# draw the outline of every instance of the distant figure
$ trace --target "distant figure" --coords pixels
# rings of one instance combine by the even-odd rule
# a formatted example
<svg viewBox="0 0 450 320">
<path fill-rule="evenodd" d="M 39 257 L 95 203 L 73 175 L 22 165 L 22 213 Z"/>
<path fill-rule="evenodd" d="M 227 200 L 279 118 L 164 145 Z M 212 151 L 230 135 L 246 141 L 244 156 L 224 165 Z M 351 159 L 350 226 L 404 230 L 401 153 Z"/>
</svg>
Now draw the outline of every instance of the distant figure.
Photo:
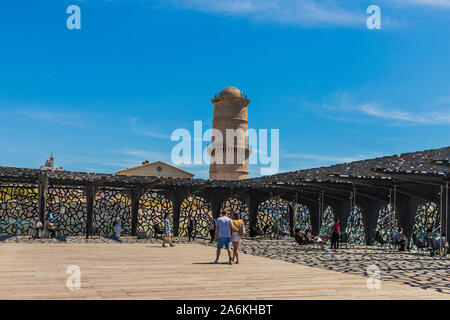
<svg viewBox="0 0 450 320">
<path fill-rule="evenodd" d="M 51 239 L 56 237 L 56 229 L 54 224 L 53 223 L 53 219 L 49 219 L 47 222 L 47 230 L 50 234 Z"/>
<path fill-rule="evenodd" d="M 173 247 L 174 245 L 172 242 L 171 225 L 172 219 L 172 215 L 173 214 L 169 213 L 165 215 L 164 221 L 163 238 L 163 242 L 162 247 L 166 247 L 165 243 L 166 245 L 167 241 L 170 245 L 170 247 Z"/>
<path fill-rule="evenodd" d="M 43 225 L 39 218 L 36 218 L 33 224 L 34 230 L 34 238 L 41 238 L 41 233 L 43 229 Z"/>
<path fill-rule="evenodd" d="M 193 234 L 194 228 L 194 221 L 191 215 L 190 217 L 189 215 L 187 227 L 188 235 L 188 241 L 190 241 L 194 240 Z"/>
<path fill-rule="evenodd" d="M 427 247 L 429 249 L 431 257 L 432 256 L 434 256 L 437 250 L 437 247 L 434 239 L 433 238 L 432 230 L 433 229 L 429 228 L 426 230 L 426 234 L 423 236 L 422 241 Z"/>
<path fill-rule="evenodd" d="M 238 249 L 240 241 L 241 241 L 245 234 L 245 226 L 244 222 L 240 217 L 239 213 L 235 213 L 233 214 L 231 239 L 233 246 L 233 262 L 237 264 L 239 264 L 239 256 Z"/>
<path fill-rule="evenodd" d="M 436 239 L 436 247 L 439 248 L 439 254 L 442 259 L 442 257 L 446 258 L 449 246 L 449 245 L 446 239 L 446 233 L 442 233 L 441 236 Z"/>
<path fill-rule="evenodd" d="M 121 235 L 122 229 L 122 219 L 120 215 L 116 218 L 116 219 L 114 227 L 115 227 L 115 237 L 118 241 L 119 240 Z"/>
<path fill-rule="evenodd" d="M 50 211 L 46 214 L 45 218 L 45 222 L 49 221 L 51 218 L 53 221 L 53 217 L 54 218 L 52 213 Z"/>
<path fill-rule="evenodd" d="M 227 217 L 227 212 L 222 212 L 220 217 L 216 220 L 215 240 L 217 241 L 217 254 L 216 258 L 215 263 L 218 263 L 220 255 L 220 252 L 223 247 L 227 250 L 229 258 L 229 264 L 233 263 L 232 257 L 232 253 L 230 247 L 231 240 L 231 236 L 232 220 Z"/>
<path fill-rule="evenodd" d="M 214 242 L 215 234 L 215 227 L 216 221 L 212 216 L 210 219 L 209 230 L 209 234 L 210 232 L 211 239 L 210 243 L 213 243 Z"/>
<path fill-rule="evenodd" d="M 340 229 L 339 219 L 337 218 L 333 221 L 335 221 L 332 227 L 331 242 L 331 249 L 335 249 L 336 252 L 339 247 L 339 241 L 341 232 Z"/>
<path fill-rule="evenodd" d="M 380 244 L 383 245 L 387 242 L 383 239 L 383 238 L 380 232 L 380 231 L 377 230 L 375 233 L 375 235 L 374 240 Z"/>
<path fill-rule="evenodd" d="M 403 232 L 403 228 L 401 227 L 399 227 L 397 231 L 394 234 L 394 240 L 399 246 L 399 251 L 407 251 L 408 239 L 404 233 Z"/>
</svg>

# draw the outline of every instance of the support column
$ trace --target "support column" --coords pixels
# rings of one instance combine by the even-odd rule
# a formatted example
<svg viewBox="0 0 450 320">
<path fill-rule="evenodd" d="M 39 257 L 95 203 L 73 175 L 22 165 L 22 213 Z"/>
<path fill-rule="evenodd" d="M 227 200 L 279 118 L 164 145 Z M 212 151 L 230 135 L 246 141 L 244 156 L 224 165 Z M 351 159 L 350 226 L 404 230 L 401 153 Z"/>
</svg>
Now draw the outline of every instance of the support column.
<svg viewBox="0 0 450 320">
<path fill-rule="evenodd" d="M 321 225 L 320 218 L 321 214 L 320 213 L 320 208 L 319 201 L 315 202 L 316 201 L 312 202 L 309 202 L 307 205 L 310 213 L 312 230 L 312 234 L 315 236 L 319 235 L 320 231 L 320 223 Z"/>
<path fill-rule="evenodd" d="M 294 209 L 293 206 L 291 204 L 289 207 L 289 212 L 288 210 L 289 216 L 289 230 L 291 238 L 293 235 L 294 237 L 294 223 L 295 205 L 296 205 L 294 202 Z"/>
<path fill-rule="evenodd" d="M 445 232 L 446 234 L 447 239 L 448 239 L 449 233 L 449 228 L 450 224 L 449 217 L 449 204 L 448 193 L 449 195 L 448 187 L 449 187 L 448 183 L 444 185 L 442 185 L 441 192 L 442 196 L 439 207 L 439 212 L 441 220 L 441 233 Z"/>
<path fill-rule="evenodd" d="M 214 219 L 216 219 L 220 217 L 222 201 L 217 197 L 212 197 L 211 199 L 212 213 Z M 232 218 L 231 216 L 230 218 Z"/>
<path fill-rule="evenodd" d="M 372 245 L 377 223 L 380 210 L 382 206 L 388 204 L 383 202 L 372 199 L 366 198 L 360 195 L 357 201 L 358 206 L 361 208 L 365 234 L 366 245 Z"/>
<path fill-rule="evenodd" d="M 175 237 L 179 236 L 180 215 L 181 213 L 181 205 L 185 198 L 189 196 L 188 192 L 179 191 L 175 189 L 172 193 L 171 198 L 173 209 L 173 232 Z"/>
<path fill-rule="evenodd" d="M 39 211 L 39 218 L 42 224 L 44 224 L 45 220 L 45 214 L 47 210 L 46 203 L 47 196 L 48 192 L 48 177 L 46 174 L 42 174 L 39 176 L 38 187 L 38 191 Z"/>
<path fill-rule="evenodd" d="M 131 235 L 133 236 L 137 236 L 137 232 L 138 218 L 139 203 L 140 199 L 145 192 L 145 189 L 141 187 L 137 187 L 139 188 L 135 188 L 131 189 L 130 195 L 131 207 Z"/>
<path fill-rule="evenodd" d="M 349 216 L 350 216 L 351 208 L 350 200 L 346 200 L 348 201 L 336 201 L 332 202 L 332 206 L 335 220 L 336 218 L 340 220 L 339 221 L 341 226 L 341 232 L 345 232 Z"/>
<path fill-rule="evenodd" d="M 446 185 L 445 196 L 445 217 L 446 224 L 445 222 L 446 229 L 446 231 L 445 229 L 447 239 L 448 239 L 450 231 L 450 221 L 449 202 L 449 184 L 447 181 Z"/>
<path fill-rule="evenodd" d="M 86 186 L 85 190 L 87 205 L 87 214 L 86 235 L 86 239 L 87 239 L 92 235 L 93 215 L 94 209 L 95 195 L 97 190 L 97 186 L 91 185 L 87 187 Z"/>
<path fill-rule="evenodd" d="M 256 198 L 249 195 L 247 199 L 247 202 L 249 217 L 250 237 L 255 237 L 257 234 L 256 229 L 257 231 L 256 225 L 257 227 L 257 213 L 258 207 L 260 203 Z"/>
<path fill-rule="evenodd" d="M 403 227 L 405 235 L 409 238 L 411 237 L 412 233 L 414 219 L 417 213 L 417 208 L 418 210 L 419 205 L 425 202 L 425 200 L 414 196 L 397 193 L 396 206 L 396 214 L 398 225 L 398 227 Z"/>
</svg>

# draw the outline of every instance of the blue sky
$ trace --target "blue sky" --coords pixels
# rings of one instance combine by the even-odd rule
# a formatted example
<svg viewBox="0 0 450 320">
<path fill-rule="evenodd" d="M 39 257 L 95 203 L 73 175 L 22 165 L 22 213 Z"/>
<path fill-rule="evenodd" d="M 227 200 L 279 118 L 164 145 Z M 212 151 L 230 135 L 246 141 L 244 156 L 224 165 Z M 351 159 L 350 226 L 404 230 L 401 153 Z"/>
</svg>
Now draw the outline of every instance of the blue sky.
<svg viewBox="0 0 450 320">
<path fill-rule="evenodd" d="M 111 173 L 139 164 L 144 160 L 170 162 L 170 153 L 176 143 L 169 140 L 172 131 L 178 128 L 193 130 L 193 121 L 203 121 L 204 129 L 211 128 L 213 111 L 211 98 L 226 86 L 236 86 L 249 96 L 249 126 L 256 129 L 280 129 L 280 171 L 288 171 L 373 157 L 449 146 L 450 111 L 450 0 L 330 1 L 308 0 L 130 0 L 38 1 L 0 1 L 0 106 L 1 116 L 0 165 L 37 168 L 54 151 L 57 165 L 69 170 Z M 373 3 L 381 7 L 382 30 L 366 29 L 366 8 Z M 81 30 L 68 30 L 66 8 L 73 3 L 81 7 Z M 208 178 L 208 166 L 181 166 L 201 178 Z M 251 167 L 251 176 L 259 176 L 258 165 Z"/>
</svg>

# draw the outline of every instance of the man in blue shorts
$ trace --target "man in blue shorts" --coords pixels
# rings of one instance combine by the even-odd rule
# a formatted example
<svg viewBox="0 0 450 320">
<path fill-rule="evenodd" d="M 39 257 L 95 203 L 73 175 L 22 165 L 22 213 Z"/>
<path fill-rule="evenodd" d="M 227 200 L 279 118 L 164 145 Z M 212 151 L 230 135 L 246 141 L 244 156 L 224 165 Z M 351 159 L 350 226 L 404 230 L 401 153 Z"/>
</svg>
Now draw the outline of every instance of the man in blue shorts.
<svg viewBox="0 0 450 320">
<path fill-rule="evenodd" d="M 233 254 L 230 248 L 231 240 L 231 234 L 232 220 L 227 217 L 227 213 L 222 212 L 220 217 L 216 220 L 215 239 L 217 242 L 217 257 L 214 263 L 218 263 L 220 252 L 223 247 L 227 250 L 229 258 L 229 264 L 233 263 L 231 255 Z"/>
</svg>

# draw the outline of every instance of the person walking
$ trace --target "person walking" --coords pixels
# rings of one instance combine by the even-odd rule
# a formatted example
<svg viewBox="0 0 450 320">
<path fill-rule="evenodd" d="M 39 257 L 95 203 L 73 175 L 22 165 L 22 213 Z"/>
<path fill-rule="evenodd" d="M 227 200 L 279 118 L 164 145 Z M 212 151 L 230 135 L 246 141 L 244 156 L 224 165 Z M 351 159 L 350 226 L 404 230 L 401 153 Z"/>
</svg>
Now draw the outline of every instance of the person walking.
<svg viewBox="0 0 450 320">
<path fill-rule="evenodd" d="M 115 231 L 115 236 L 116 240 L 120 240 L 120 238 L 122 230 L 122 219 L 120 215 L 116 218 L 116 220 L 114 225 Z"/>
<path fill-rule="evenodd" d="M 231 239 L 233 247 L 233 261 L 235 264 L 239 264 L 239 251 L 238 253 L 239 245 L 240 241 L 241 241 L 245 234 L 245 226 L 244 222 L 240 217 L 239 213 L 234 213 L 233 215 L 232 226 L 232 230 Z"/>
<path fill-rule="evenodd" d="M 189 215 L 187 228 L 188 234 L 188 241 L 193 241 L 194 239 L 193 235 L 194 227 L 194 220 L 191 215 L 190 217 Z"/>
<path fill-rule="evenodd" d="M 43 229 L 43 225 L 39 218 L 36 218 L 33 225 L 34 229 L 34 233 L 32 237 L 33 238 L 41 238 L 41 234 Z"/>
<path fill-rule="evenodd" d="M 215 239 L 217 242 L 217 246 L 216 259 L 214 263 L 218 263 L 220 255 L 221 250 L 224 246 L 227 251 L 229 258 L 229 264 L 233 263 L 232 257 L 232 253 L 230 247 L 231 240 L 231 236 L 232 220 L 227 217 L 227 212 L 222 212 L 220 217 L 216 220 Z"/>
<path fill-rule="evenodd" d="M 172 220 L 172 215 L 173 214 L 169 213 L 165 215 L 164 221 L 163 238 L 163 242 L 162 247 L 166 247 L 165 243 L 166 245 L 167 241 L 172 248 L 174 245 L 172 242 L 171 226 Z"/>
<path fill-rule="evenodd" d="M 210 244 L 211 243 L 213 243 L 215 238 L 215 227 L 216 221 L 212 216 L 210 219 L 209 230 L 209 231 L 211 238 Z"/>
<path fill-rule="evenodd" d="M 340 233 L 340 228 L 339 219 L 337 218 L 333 221 L 335 221 L 332 227 L 331 242 L 331 249 L 335 249 L 336 252 L 339 247 L 339 240 L 341 232 Z"/>
</svg>

